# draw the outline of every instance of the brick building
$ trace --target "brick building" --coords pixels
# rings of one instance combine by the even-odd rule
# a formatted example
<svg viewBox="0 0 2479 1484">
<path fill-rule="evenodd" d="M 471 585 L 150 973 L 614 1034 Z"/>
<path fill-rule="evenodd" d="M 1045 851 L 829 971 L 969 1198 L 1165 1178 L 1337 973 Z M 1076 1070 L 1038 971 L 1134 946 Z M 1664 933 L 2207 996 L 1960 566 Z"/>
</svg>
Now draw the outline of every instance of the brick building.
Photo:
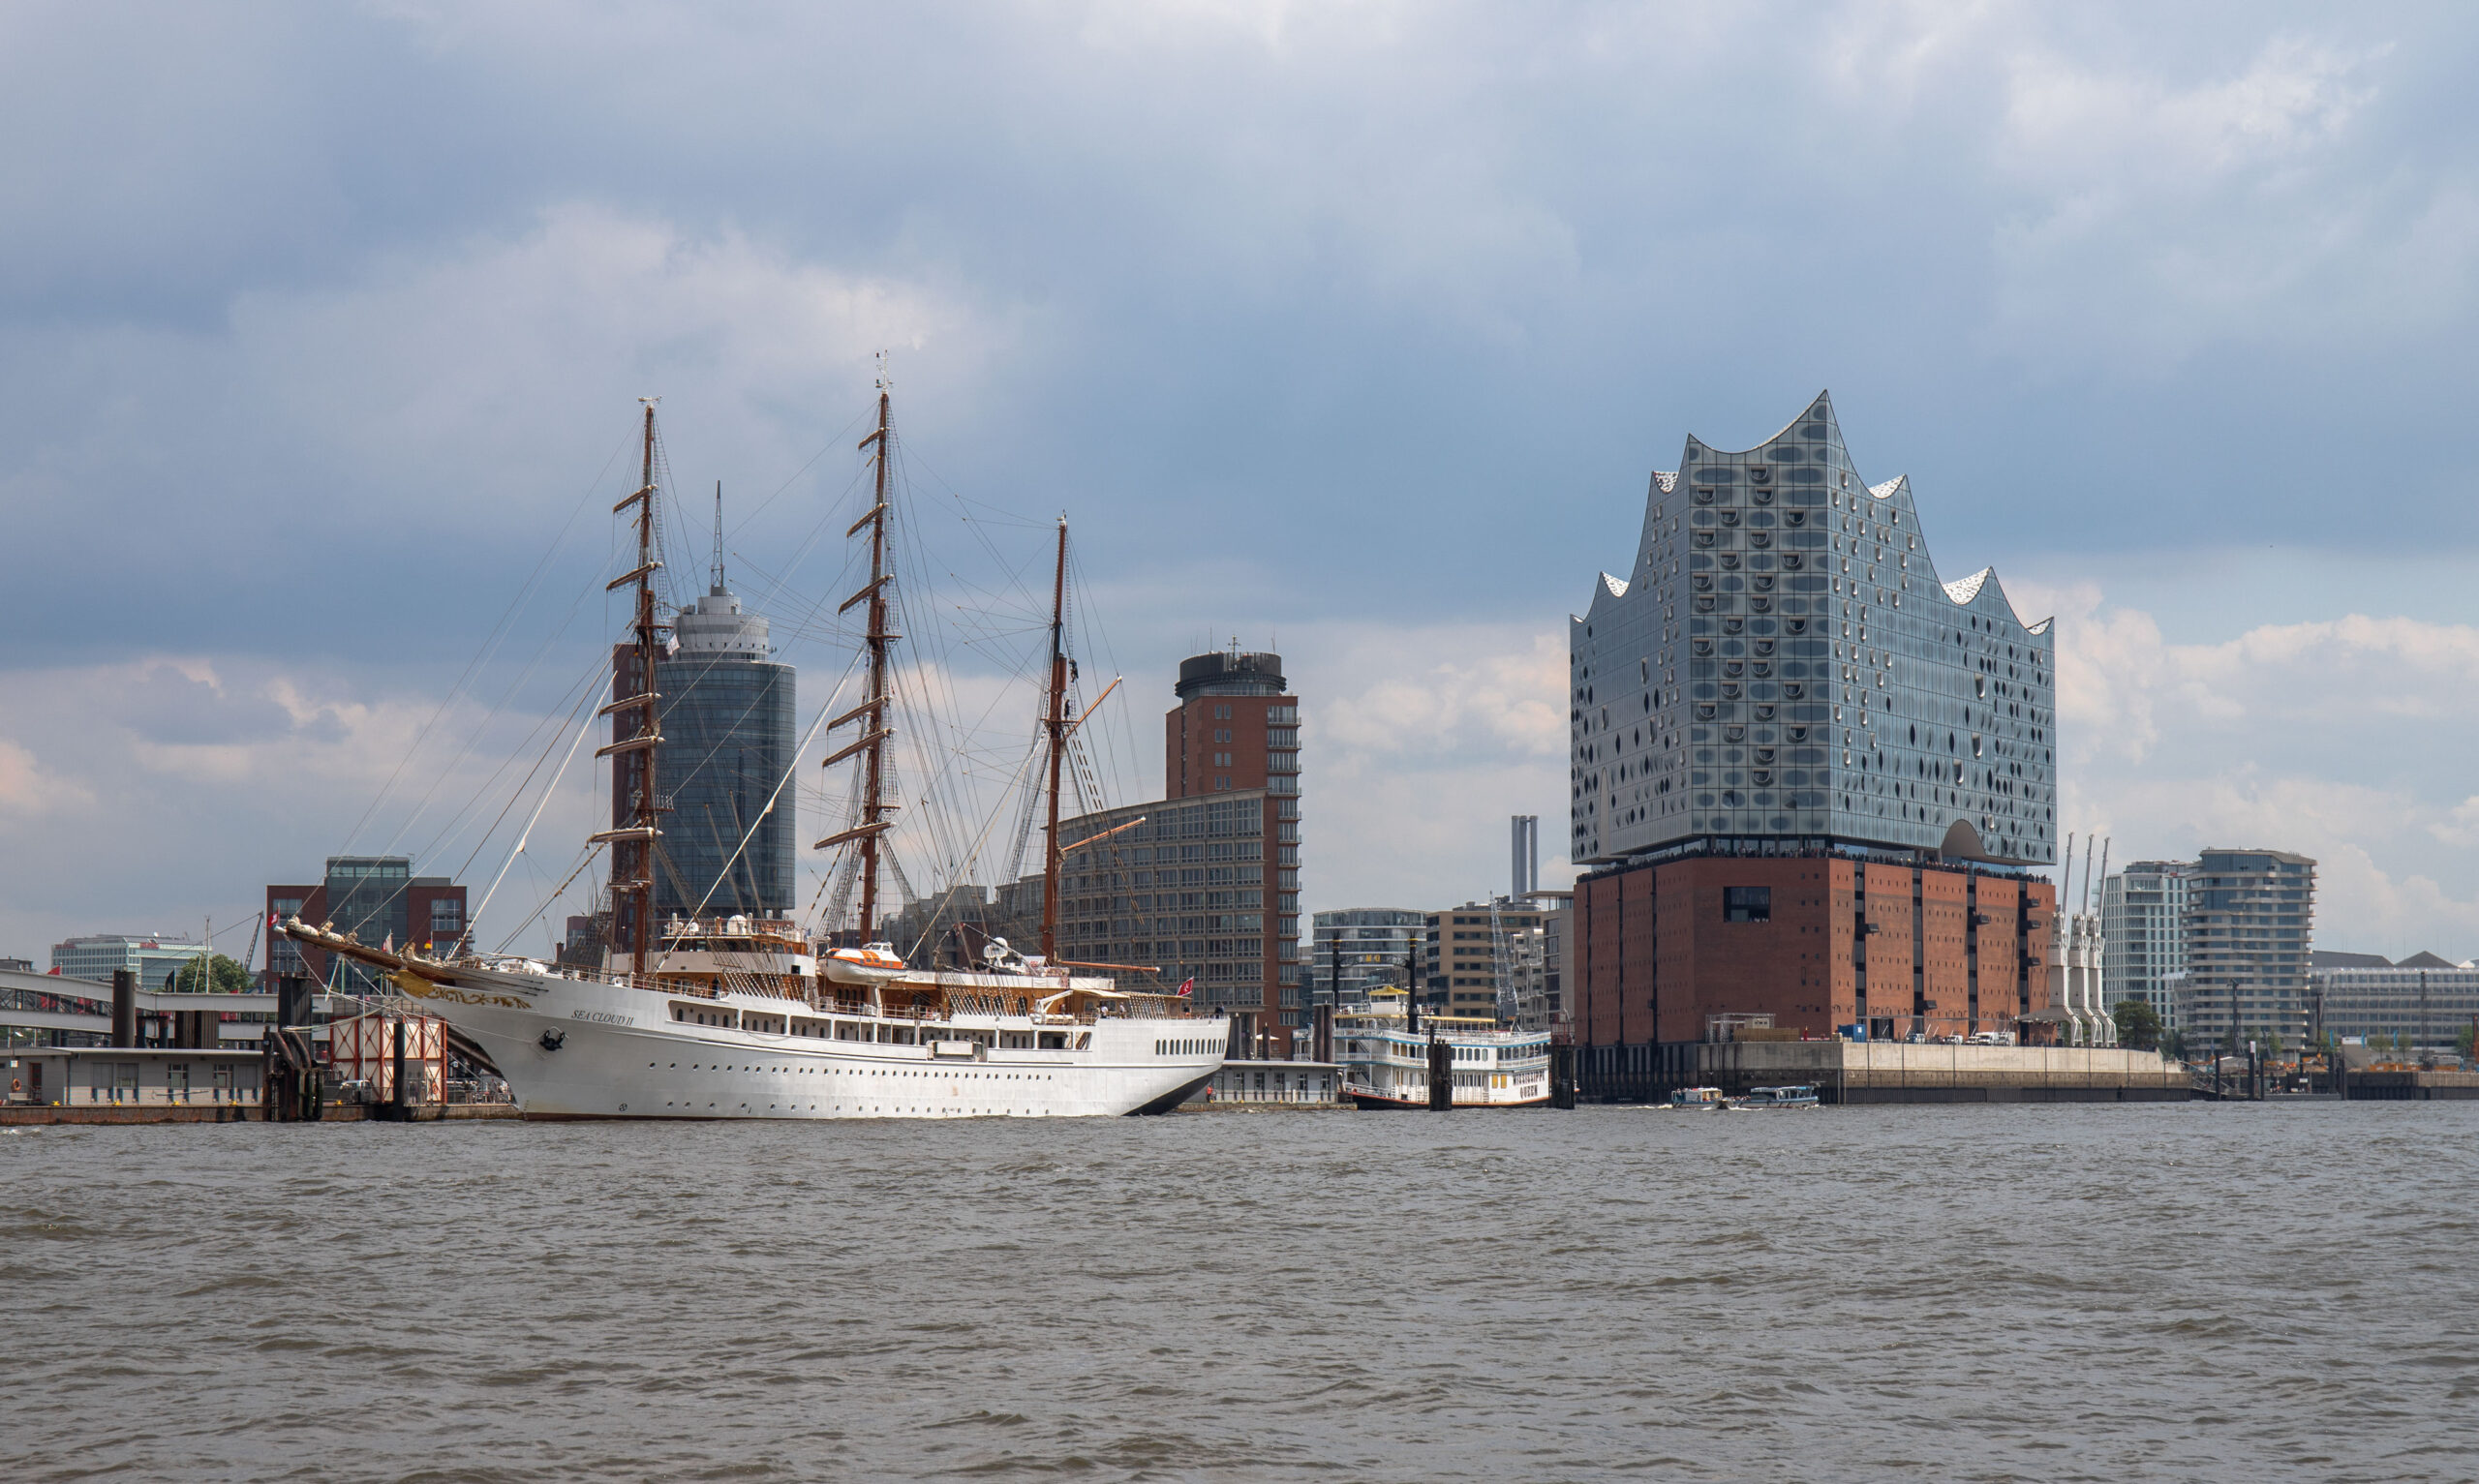
<svg viewBox="0 0 2479 1484">
<path fill-rule="evenodd" d="M 1126 976 L 1155 987 L 1194 978 L 1201 1009 L 1256 1015 L 1278 1055 L 1288 1055 L 1291 1034 L 1306 1022 L 1299 924 L 1299 702 L 1286 692 L 1279 655 L 1232 651 L 1191 657 L 1180 664 L 1177 706 L 1165 715 L 1166 799 L 1061 820 L 1061 842 L 1070 847 L 1142 818 L 1147 821 L 1066 857 L 1061 872 L 1058 942 L 1061 957 L 1084 963 L 1139 965 L 1148 972 Z"/>
<path fill-rule="evenodd" d="M 271 885 L 265 888 L 266 909 L 272 922 L 295 916 L 314 925 L 332 922 L 337 932 L 356 934 L 363 943 L 417 947 L 427 953 L 448 954 L 467 931 L 467 889 L 445 877 L 413 877 L 408 856 L 328 858 L 322 882 L 312 885 Z M 299 974 L 321 984 L 328 982 L 331 955 L 271 932 L 267 936 L 267 978 Z M 342 966 L 352 989 L 375 987 L 375 971 L 350 964 Z"/>
<path fill-rule="evenodd" d="M 1704 1040 L 1708 1015 L 1770 1014 L 1774 1025 L 1821 1036 L 1847 1025 L 1866 1024 L 1873 1039 L 2008 1030 L 2045 999 L 2045 947 L 2056 895 L 2050 883 L 1967 865 L 1861 860 L 1839 854 L 1766 857 L 1700 854 L 1585 876 L 1578 886 L 1574 916 L 1577 1041 L 1590 1046 Z"/>
</svg>

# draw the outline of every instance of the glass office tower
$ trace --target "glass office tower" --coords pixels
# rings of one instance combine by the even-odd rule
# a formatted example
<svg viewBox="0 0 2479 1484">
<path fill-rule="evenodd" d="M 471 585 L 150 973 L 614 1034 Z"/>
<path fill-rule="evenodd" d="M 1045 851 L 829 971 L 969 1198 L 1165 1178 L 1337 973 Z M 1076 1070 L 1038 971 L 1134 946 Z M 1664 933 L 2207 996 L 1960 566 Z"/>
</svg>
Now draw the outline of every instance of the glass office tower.
<svg viewBox="0 0 2479 1484">
<path fill-rule="evenodd" d="M 656 908 L 658 920 L 693 914 L 786 916 L 794 909 L 794 788 L 782 786 L 796 747 L 794 668 L 770 660 L 768 620 L 745 613 L 723 583 L 719 564 L 710 592 L 677 615 L 678 650 L 659 664 L 662 744 L 658 774 L 665 806 L 657 870 Z"/>
</svg>

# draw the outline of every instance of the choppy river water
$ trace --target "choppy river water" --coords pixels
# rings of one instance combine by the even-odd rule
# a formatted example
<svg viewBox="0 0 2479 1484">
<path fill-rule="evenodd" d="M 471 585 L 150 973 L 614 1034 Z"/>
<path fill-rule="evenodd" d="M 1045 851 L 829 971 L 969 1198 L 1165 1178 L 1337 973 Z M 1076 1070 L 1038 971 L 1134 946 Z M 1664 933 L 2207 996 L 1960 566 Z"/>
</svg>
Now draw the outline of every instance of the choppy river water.
<svg viewBox="0 0 2479 1484">
<path fill-rule="evenodd" d="M 1092 1121 L 761 1125 L 360 1125 L 48 1129 L 0 1134 L 9 1341 L 0 1349 L 0 1457 L 8 1476 L 388 1480 L 1156 1479 L 2465 1479 L 2479 1473 L 2479 1288 L 2473 1241 L 2479 1104 L 1840 1109 L 1716 1116 L 1595 1107 L 1569 1113 L 1224 1114 Z"/>
</svg>

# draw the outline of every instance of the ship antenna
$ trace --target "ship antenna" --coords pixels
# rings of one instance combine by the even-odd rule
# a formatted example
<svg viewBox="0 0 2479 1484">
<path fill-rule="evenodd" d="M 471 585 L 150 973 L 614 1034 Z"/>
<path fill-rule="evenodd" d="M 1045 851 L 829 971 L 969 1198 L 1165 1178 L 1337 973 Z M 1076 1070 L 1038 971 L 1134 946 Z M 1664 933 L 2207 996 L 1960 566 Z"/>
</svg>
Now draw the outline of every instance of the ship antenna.
<svg viewBox="0 0 2479 1484">
<path fill-rule="evenodd" d="M 1063 642 L 1063 605 L 1068 526 L 1063 516 L 1058 521 L 1051 638 L 1050 682 L 1045 722 L 1048 749 L 1048 828 L 1045 851 L 1043 916 L 1040 944 L 1046 960 L 1055 960 L 1058 881 L 1061 854 L 1059 835 L 1059 797 L 1063 744 L 1065 736 L 1065 693 L 1067 682 L 1067 663 Z"/>
<path fill-rule="evenodd" d="M 857 841 L 861 941 L 868 941 L 875 925 L 881 837 L 893 825 L 885 816 L 894 806 L 885 802 L 885 742 L 893 735 L 887 714 L 889 704 L 889 645 L 899 636 L 889 629 L 887 592 L 893 579 L 888 566 L 887 529 L 891 445 L 891 385 L 885 350 L 878 353 L 878 416 L 876 428 L 857 444 L 863 449 L 874 448 L 874 502 L 872 510 L 847 530 L 847 537 L 869 529 L 871 545 L 870 584 L 843 601 L 840 614 L 867 601 L 868 627 L 864 637 L 869 652 L 868 689 L 863 705 L 829 723 L 830 730 L 852 720 L 863 722 L 862 737 L 822 760 L 826 768 L 857 755 L 863 759 L 861 818 L 851 827 L 816 843 L 813 848 L 823 850 Z"/>
</svg>

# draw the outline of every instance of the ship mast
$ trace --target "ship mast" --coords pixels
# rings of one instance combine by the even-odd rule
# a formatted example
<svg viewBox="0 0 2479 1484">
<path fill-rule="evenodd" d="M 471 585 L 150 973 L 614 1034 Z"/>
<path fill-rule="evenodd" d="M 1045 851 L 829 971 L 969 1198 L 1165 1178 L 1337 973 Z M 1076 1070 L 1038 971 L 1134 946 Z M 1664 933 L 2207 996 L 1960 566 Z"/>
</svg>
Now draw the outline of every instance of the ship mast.
<svg viewBox="0 0 2479 1484">
<path fill-rule="evenodd" d="M 1066 695 L 1068 665 L 1063 643 L 1063 609 L 1067 527 L 1063 516 L 1059 521 L 1051 632 L 1051 661 L 1045 725 L 1048 746 L 1048 793 L 1041 949 L 1046 960 L 1055 961 L 1059 870 L 1062 855 L 1059 837 L 1059 793 L 1066 726 Z"/>
<path fill-rule="evenodd" d="M 818 842 L 813 848 L 823 850 L 857 840 L 860 897 L 860 938 L 866 942 L 875 930 L 881 837 L 893 825 L 885 816 L 898 806 L 886 802 L 885 743 L 894 733 L 889 721 L 889 645 L 902 636 L 888 629 L 887 590 L 893 578 L 887 564 L 886 521 L 889 509 L 889 461 L 891 450 L 891 383 L 886 375 L 881 354 L 877 427 L 857 445 L 864 450 L 874 446 L 874 500 L 872 508 L 846 530 L 847 538 L 869 529 L 871 547 L 871 576 L 868 585 L 840 605 L 839 616 L 867 601 L 868 627 L 864 638 L 869 650 L 868 690 L 863 705 L 830 722 L 829 732 L 856 719 L 864 724 L 860 739 L 823 759 L 824 768 L 857 755 L 863 757 L 862 806 L 856 825 Z"/>
<path fill-rule="evenodd" d="M 635 584 L 634 646 L 619 651 L 613 700 L 602 711 L 614 716 L 614 742 L 597 749 L 597 757 L 616 756 L 614 827 L 590 838 L 614 845 L 610 883 L 616 927 L 624 898 L 633 904 L 627 918 L 634 974 L 647 973 L 655 902 L 655 841 L 658 837 L 657 760 L 659 744 L 657 677 L 658 628 L 652 579 L 661 564 L 655 556 L 655 398 L 645 398 L 641 487 L 613 506 L 614 513 L 637 505 L 638 565 L 606 585 L 606 591 Z M 618 735 L 632 712 L 635 730 L 625 738 Z"/>
</svg>

